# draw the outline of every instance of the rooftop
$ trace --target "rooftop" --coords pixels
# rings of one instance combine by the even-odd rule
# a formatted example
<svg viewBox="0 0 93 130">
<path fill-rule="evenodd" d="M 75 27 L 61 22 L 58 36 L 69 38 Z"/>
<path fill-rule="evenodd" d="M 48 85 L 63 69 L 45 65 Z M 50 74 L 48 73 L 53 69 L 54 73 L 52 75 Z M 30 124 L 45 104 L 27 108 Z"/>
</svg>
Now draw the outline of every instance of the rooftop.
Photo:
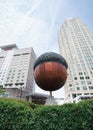
<svg viewBox="0 0 93 130">
<path fill-rule="evenodd" d="M 18 48 L 16 44 L 10 44 L 8 45 L 0 46 L 1 49 L 5 51 L 10 50 L 14 48 Z"/>
</svg>

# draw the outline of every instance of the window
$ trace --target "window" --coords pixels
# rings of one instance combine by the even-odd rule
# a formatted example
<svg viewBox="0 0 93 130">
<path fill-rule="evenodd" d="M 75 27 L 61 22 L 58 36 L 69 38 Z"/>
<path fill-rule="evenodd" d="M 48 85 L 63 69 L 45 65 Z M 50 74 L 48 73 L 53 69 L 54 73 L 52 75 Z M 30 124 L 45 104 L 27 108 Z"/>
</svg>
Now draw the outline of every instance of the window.
<svg viewBox="0 0 93 130">
<path fill-rule="evenodd" d="M 84 79 L 84 77 L 80 77 L 80 79 Z"/>
<path fill-rule="evenodd" d="M 82 75 L 82 72 L 79 72 L 79 75 Z"/>
<path fill-rule="evenodd" d="M 78 88 L 77 86 L 77 90 L 80 90 L 79 86 Z"/>
<path fill-rule="evenodd" d="M 70 88 L 72 85 L 73 84 L 69 84 Z"/>
<path fill-rule="evenodd" d="M 19 82 L 19 80 L 16 80 L 16 82 Z"/>
<path fill-rule="evenodd" d="M 18 73 L 19 76 L 21 73 Z"/>
<path fill-rule="evenodd" d="M 85 81 L 81 81 L 81 84 L 84 85 L 86 84 Z"/>
<path fill-rule="evenodd" d="M 11 79 L 14 79 L 14 77 L 11 77 Z"/>
<path fill-rule="evenodd" d="M 84 95 L 89 95 L 89 93 L 84 93 Z"/>
<path fill-rule="evenodd" d="M 91 77 L 87 76 L 86 75 L 86 79 L 89 79 Z"/>
<path fill-rule="evenodd" d="M 85 86 L 84 85 L 83 90 L 87 90 L 87 87 Z"/>
<path fill-rule="evenodd" d="M 72 94 L 72 97 L 75 98 L 76 96 L 76 94 Z"/>
<path fill-rule="evenodd" d="M 78 93 L 77 96 L 82 95 L 81 93 Z"/>
<path fill-rule="evenodd" d="M 91 84 L 91 81 L 87 81 L 88 84 Z"/>
<path fill-rule="evenodd" d="M 77 77 L 74 77 L 75 80 L 77 80 Z"/>
<path fill-rule="evenodd" d="M 9 81 L 12 82 L 13 82 L 13 80 Z"/>
<path fill-rule="evenodd" d="M 93 90 L 93 86 L 89 86 L 89 90 Z"/>
<path fill-rule="evenodd" d="M 77 83 L 76 81 L 75 85 L 79 85 L 78 81 Z"/>
</svg>

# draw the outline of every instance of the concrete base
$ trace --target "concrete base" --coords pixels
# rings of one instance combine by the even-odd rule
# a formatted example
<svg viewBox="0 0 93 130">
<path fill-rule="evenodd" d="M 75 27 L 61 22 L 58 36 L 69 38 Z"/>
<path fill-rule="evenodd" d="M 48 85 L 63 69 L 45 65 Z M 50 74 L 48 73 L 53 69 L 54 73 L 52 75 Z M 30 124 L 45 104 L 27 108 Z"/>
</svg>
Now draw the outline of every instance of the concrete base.
<svg viewBox="0 0 93 130">
<path fill-rule="evenodd" d="M 57 104 L 54 97 L 50 95 L 47 99 L 45 105 L 56 105 Z"/>
</svg>

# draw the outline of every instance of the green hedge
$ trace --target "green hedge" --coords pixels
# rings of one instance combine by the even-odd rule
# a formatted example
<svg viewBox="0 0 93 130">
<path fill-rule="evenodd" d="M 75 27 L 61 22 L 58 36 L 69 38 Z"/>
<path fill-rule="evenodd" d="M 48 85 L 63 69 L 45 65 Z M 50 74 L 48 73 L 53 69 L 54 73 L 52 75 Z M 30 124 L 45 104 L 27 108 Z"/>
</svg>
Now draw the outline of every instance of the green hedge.
<svg viewBox="0 0 93 130">
<path fill-rule="evenodd" d="M 58 106 L 41 106 L 30 103 L 25 101 L 10 99 L 2 99 L 1 97 L 0 102 L 0 130 L 93 130 L 93 100 L 84 101 L 77 104 L 66 104 Z"/>
<path fill-rule="evenodd" d="M 30 130 L 29 128 L 31 124 L 30 121 L 32 117 L 32 109 L 23 103 L 16 101 L 18 100 L 6 99 L 0 99 L 0 130 L 26 130 L 26 129 Z"/>
<path fill-rule="evenodd" d="M 43 129 L 48 130 L 93 130 L 93 101 L 88 101 L 84 102 L 80 102 L 79 104 L 66 104 L 62 106 L 58 106 L 46 107 L 41 108 L 35 111 L 34 114 L 35 115 L 33 121 L 35 122 L 34 126 L 34 130 L 36 129 L 37 130 L 45 130 Z"/>
</svg>

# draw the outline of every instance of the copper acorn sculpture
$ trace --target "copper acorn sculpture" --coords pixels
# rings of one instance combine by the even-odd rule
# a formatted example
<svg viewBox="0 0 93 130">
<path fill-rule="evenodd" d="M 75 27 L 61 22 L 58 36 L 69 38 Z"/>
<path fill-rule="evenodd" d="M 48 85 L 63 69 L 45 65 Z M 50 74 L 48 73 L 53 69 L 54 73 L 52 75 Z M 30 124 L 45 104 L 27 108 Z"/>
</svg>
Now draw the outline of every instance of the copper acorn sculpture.
<svg viewBox="0 0 93 130">
<path fill-rule="evenodd" d="M 60 55 L 56 53 L 52 52 L 50 52 L 42 54 L 40 57 L 39 56 L 35 62 L 34 67 L 34 75 L 35 81 L 39 87 L 47 91 L 53 91 L 57 90 L 62 87 L 65 83 L 67 78 L 67 70 L 68 66 L 65 59 Z"/>
</svg>

